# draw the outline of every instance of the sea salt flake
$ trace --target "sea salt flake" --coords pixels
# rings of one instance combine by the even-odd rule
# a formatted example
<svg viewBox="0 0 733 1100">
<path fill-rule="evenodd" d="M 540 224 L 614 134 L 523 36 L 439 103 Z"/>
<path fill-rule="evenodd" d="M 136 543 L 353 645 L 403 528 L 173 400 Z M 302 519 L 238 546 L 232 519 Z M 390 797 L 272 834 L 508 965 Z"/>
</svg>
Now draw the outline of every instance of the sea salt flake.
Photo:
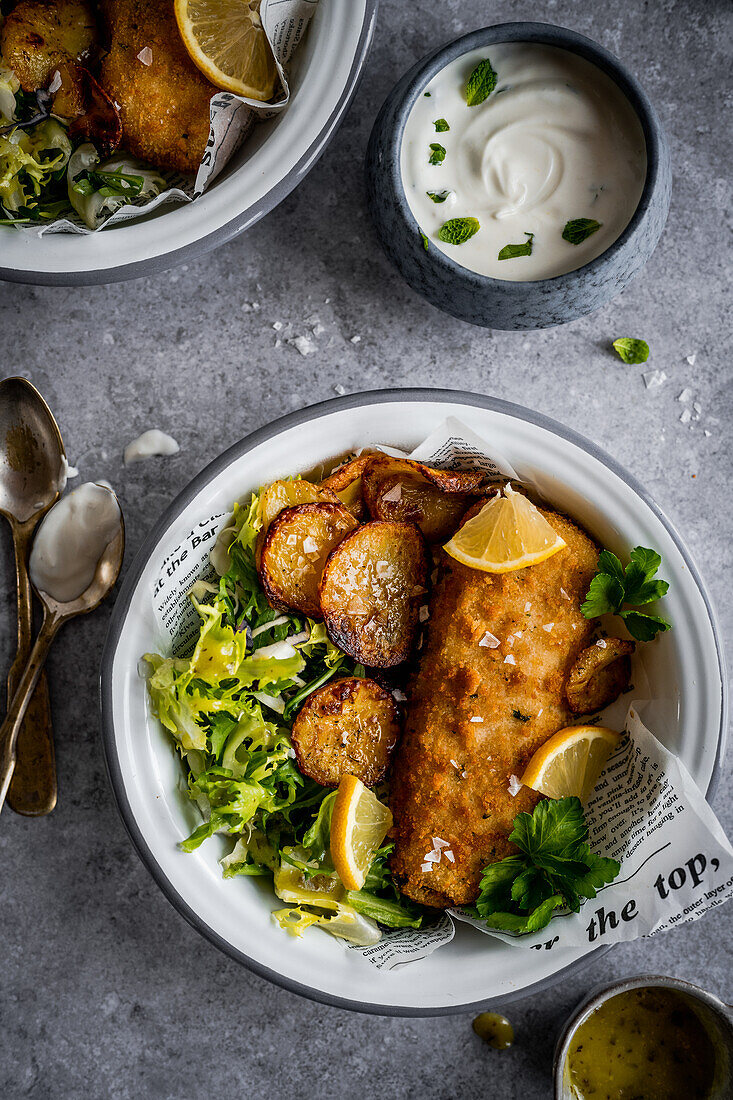
<svg viewBox="0 0 733 1100">
<path fill-rule="evenodd" d="M 691 400 L 692 396 L 692 391 L 689 387 L 685 387 L 680 393 L 677 398 L 678 402 L 687 403 Z"/>
<path fill-rule="evenodd" d="M 514 665 L 516 665 L 516 660 L 514 655 L 510 654 L 504 658 L 504 663 Z"/>
<path fill-rule="evenodd" d="M 473 716 L 469 719 L 471 723 L 483 723 L 484 721 L 483 717 L 479 716 Z"/>
<path fill-rule="evenodd" d="M 596 646 L 603 649 L 607 647 L 607 643 L 606 640 L 601 638 L 596 641 Z"/>
<path fill-rule="evenodd" d="M 696 353 L 693 353 L 686 357 L 687 363 L 691 366 L 695 366 L 696 357 Z"/>
<path fill-rule="evenodd" d="M 398 482 L 387 492 L 382 495 L 382 500 L 393 502 L 397 502 L 401 500 L 402 494 L 402 484 Z"/>
<path fill-rule="evenodd" d="M 513 647 L 514 641 L 514 637 L 513 635 L 509 635 L 506 640 L 506 644 L 510 647 Z"/>
<path fill-rule="evenodd" d="M 326 331 L 325 326 L 319 322 L 314 325 L 312 332 L 315 337 L 317 337 Z"/>
<path fill-rule="evenodd" d="M 145 45 L 136 56 L 139 61 L 145 66 L 149 66 L 152 64 L 153 56 L 151 48 Z"/>
<path fill-rule="evenodd" d="M 689 407 L 685 408 L 679 418 L 679 421 L 683 424 L 687 424 L 691 421 L 692 417 L 692 411 Z"/>
<path fill-rule="evenodd" d="M 334 392 L 339 395 L 343 395 L 347 392 L 344 386 L 338 383 L 333 386 Z"/>
<path fill-rule="evenodd" d="M 711 436 L 711 432 L 709 430 L 705 429 L 704 431 L 704 435 L 705 437 L 709 437 Z"/>
<path fill-rule="evenodd" d="M 455 858 L 454 854 L 451 849 L 445 849 L 444 854 L 446 858 L 450 863 L 455 864 Z"/>
<path fill-rule="evenodd" d="M 555 623 L 553 622 L 542 625 L 542 629 L 549 633 L 553 630 Z"/>
<path fill-rule="evenodd" d="M 649 389 L 661 387 L 667 379 L 666 371 L 655 369 L 643 373 L 642 377 L 646 388 Z"/>
<path fill-rule="evenodd" d="M 279 321 L 277 321 L 272 324 L 272 328 L 277 332 L 281 331 L 283 327 L 283 323 Z"/>
<path fill-rule="evenodd" d="M 516 797 L 523 785 L 516 775 L 512 774 L 509 779 L 508 791 L 512 797 Z"/>
<path fill-rule="evenodd" d="M 433 868 L 433 864 L 426 862 L 421 865 L 421 871 L 424 873 L 431 871 Z"/>
<path fill-rule="evenodd" d="M 432 837 L 433 842 L 434 850 L 438 850 L 442 848 L 450 848 L 450 843 L 439 837 Z"/>
<path fill-rule="evenodd" d="M 497 648 L 500 644 L 500 640 L 490 632 L 487 630 L 478 643 L 480 647 L 486 647 L 492 649 Z"/>
<path fill-rule="evenodd" d="M 514 638 L 519 639 L 521 639 L 523 635 L 523 631 L 516 631 L 514 634 Z"/>
<path fill-rule="evenodd" d="M 358 335 L 355 335 L 350 338 L 350 342 L 353 344 L 358 344 L 361 340 L 361 336 L 357 334 Z"/>
<path fill-rule="evenodd" d="M 301 355 L 305 357 L 312 353 L 316 350 L 312 341 L 306 335 L 300 335 L 290 340 L 289 343 L 296 348 Z"/>
<path fill-rule="evenodd" d="M 395 688 L 392 692 L 393 698 L 398 702 L 406 702 L 407 698 L 406 694 L 401 690 L 399 688 Z"/>
<path fill-rule="evenodd" d="M 48 87 L 47 91 L 52 94 L 59 90 L 62 84 L 62 79 L 59 71 L 57 69 L 54 74 L 51 82 Z"/>
<path fill-rule="evenodd" d="M 306 554 L 317 553 L 319 548 L 317 542 L 312 536 L 308 536 L 303 542 L 303 549 Z"/>
<path fill-rule="evenodd" d="M 529 613 L 530 610 L 532 605 L 530 601 L 525 602 L 525 607 L 524 609 L 525 613 Z"/>
<path fill-rule="evenodd" d="M 439 863 L 441 857 L 439 851 L 432 850 L 424 855 L 424 861 L 428 863 Z"/>
<path fill-rule="evenodd" d="M 427 605 L 424 605 L 419 608 L 419 622 L 423 623 L 427 621 L 429 617 L 429 609 Z"/>
<path fill-rule="evenodd" d="M 563 599 L 570 601 L 571 598 L 567 592 L 563 587 L 561 587 L 560 591 Z"/>
</svg>

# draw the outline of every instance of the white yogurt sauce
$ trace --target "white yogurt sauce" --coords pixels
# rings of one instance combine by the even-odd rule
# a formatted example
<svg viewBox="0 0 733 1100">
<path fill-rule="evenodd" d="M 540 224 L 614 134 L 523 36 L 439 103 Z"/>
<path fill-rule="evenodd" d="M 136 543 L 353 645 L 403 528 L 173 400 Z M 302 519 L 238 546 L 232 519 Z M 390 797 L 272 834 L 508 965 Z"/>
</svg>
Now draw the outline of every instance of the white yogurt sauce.
<svg viewBox="0 0 733 1100">
<path fill-rule="evenodd" d="M 124 462 L 125 466 L 157 456 L 167 456 L 180 452 L 180 447 L 177 441 L 171 436 L 157 429 L 150 429 L 127 445 L 124 451 Z"/>
<path fill-rule="evenodd" d="M 37 589 L 46 593 L 59 602 L 73 601 L 86 590 L 93 580 L 97 565 L 107 546 L 120 530 L 120 509 L 114 492 L 98 484 L 84 483 L 59 501 L 44 518 L 36 534 L 29 562 L 30 576 Z"/>
<path fill-rule="evenodd" d="M 475 50 L 452 61 L 434 77 L 414 104 L 405 126 L 401 154 L 402 182 L 410 208 L 430 243 L 463 266 L 478 273 L 507 281 L 525 281 L 553 277 L 579 268 L 606 250 L 624 230 L 638 205 L 646 175 L 646 149 L 641 124 L 629 102 L 614 82 L 595 66 L 569 51 L 530 43 L 504 43 Z M 497 75 L 496 88 L 481 105 L 468 107 L 465 96 L 466 81 L 478 63 L 488 57 Z M 461 245 L 443 243 L 436 234 L 448 219 L 476 217 L 481 229 Z M 583 218 L 597 220 L 603 226 L 576 246 L 561 237 L 566 222 Z M 506 244 L 524 244 L 533 233 L 532 254 L 499 261 L 498 254 Z M 431 142 L 442 145 L 447 152 L 441 165 L 429 164 Z M 444 203 L 434 203 L 426 192 L 450 192 Z M 435 122 L 443 118 L 450 130 L 436 133 Z"/>
</svg>

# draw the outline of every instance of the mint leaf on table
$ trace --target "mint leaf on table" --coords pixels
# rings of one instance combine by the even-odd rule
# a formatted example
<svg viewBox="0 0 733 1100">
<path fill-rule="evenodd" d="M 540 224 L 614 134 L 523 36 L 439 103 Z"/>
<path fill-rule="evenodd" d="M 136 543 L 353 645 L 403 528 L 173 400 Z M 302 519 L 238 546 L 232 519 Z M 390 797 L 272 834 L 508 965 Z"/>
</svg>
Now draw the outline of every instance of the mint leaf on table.
<svg viewBox="0 0 733 1100">
<path fill-rule="evenodd" d="M 446 119 L 441 118 L 434 121 L 435 132 L 447 132 L 451 129 Z"/>
<path fill-rule="evenodd" d="M 581 243 L 598 230 L 603 224 L 593 219 L 581 218 L 568 221 L 565 226 L 562 233 L 562 238 L 572 244 L 577 245 Z"/>
<path fill-rule="evenodd" d="M 465 91 L 466 102 L 470 106 L 479 105 L 489 96 L 496 86 L 497 76 L 488 58 L 481 61 L 473 70 L 468 79 Z"/>
<path fill-rule="evenodd" d="M 439 192 L 435 192 L 427 191 L 426 193 L 432 200 L 436 204 L 445 202 L 451 192 L 448 190 L 444 190 Z"/>
<path fill-rule="evenodd" d="M 517 814 L 510 839 L 519 849 L 518 854 L 487 866 L 483 872 L 479 896 L 474 909 L 493 928 L 523 934 L 539 930 L 547 925 L 556 909 L 563 907 L 577 911 L 585 898 L 595 897 L 598 889 L 615 879 L 621 870 L 618 862 L 592 853 L 587 843 L 588 830 L 580 800 L 574 796 L 557 800 L 546 800 L 537 805 L 532 813 Z"/>
<path fill-rule="evenodd" d="M 532 243 L 534 234 L 525 232 L 525 236 L 529 239 L 525 242 L 520 244 L 506 244 L 500 251 L 498 255 L 498 260 L 503 260 L 525 256 L 530 256 L 532 253 Z"/>
<path fill-rule="evenodd" d="M 624 568 L 616 555 L 606 549 L 599 554 L 598 571 L 591 581 L 590 586 L 581 610 L 585 618 L 594 618 L 609 613 L 618 614 L 623 618 L 628 631 L 637 641 L 651 641 L 658 633 L 671 629 L 671 624 L 662 618 L 634 610 L 638 607 L 663 597 L 669 589 L 669 582 L 654 577 L 661 564 L 661 556 L 654 550 L 638 546 L 631 551 L 629 564 Z"/>
<path fill-rule="evenodd" d="M 430 143 L 431 154 L 429 160 L 429 164 L 434 165 L 439 165 L 443 163 L 446 155 L 446 149 L 438 143 Z"/>
<path fill-rule="evenodd" d="M 649 356 L 650 350 L 648 345 L 644 340 L 633 338 L 619 338 L 613 342 L 613 347 L 624 362 L 629 365 L 634 365 L 643 363 L 647 361 Z"/>
<path fill-rule="evenodd" d="M 470 217 L 464 218 L 457 218 L 449 220 L 442 225 L 438 233 L 438 238 L 445 243 L 457 245 L 464 243 L 472 237 L 480 228 L 480 224 L 476 218 Z"/>
</svg>

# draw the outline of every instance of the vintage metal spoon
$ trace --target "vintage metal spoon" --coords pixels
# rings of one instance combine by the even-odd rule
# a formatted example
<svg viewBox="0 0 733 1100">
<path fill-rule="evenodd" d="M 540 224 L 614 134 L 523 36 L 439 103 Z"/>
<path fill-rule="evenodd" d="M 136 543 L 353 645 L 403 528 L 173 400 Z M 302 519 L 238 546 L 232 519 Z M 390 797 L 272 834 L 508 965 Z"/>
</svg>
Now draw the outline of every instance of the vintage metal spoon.
<svg viewBox="0 0 733 1100">
<path fill-rule="evenodd" d="M 31 652 L 33 619 L 31 587 L 28 575 L 28 552 L 33 533 L 40 519 L 58 498 L 66 478 L 65 451 L 56 421 L 42 397 L 31 383 L 20 377 L 10 377 L 0 381 L 0 512 L 9 520 L 12 530 L 16 564 L 18 632 L 16 656 L 8 676 L 8 702 L 12 699 Z M 50 703 L 46 675 L 42 674 L 31 699 L 18 739 L 16 769 L 8 796 L 9 805 L 18 813 L 35 816 L 49 813 L 56 805 L 57 785 Z"/>
<path fill-rule="evenodd" d="M 17 738 L 29 701 L 42 670 L 51 644 L 60 627 L 70 619 L 94 610 L 112 589 L 119 575 L 124 553 L 124 521 L 120 511 L 118 532 L 107 545 L 99 559 L 93 579 L 85 591 L 75 599 L 68 602 L 57 601 L 49 594 L 34 588 L 43 606 L 44 612 L 42 625 L 0 731 L 0 811 L 3 806 L 15 767 Z"/>
</svg>

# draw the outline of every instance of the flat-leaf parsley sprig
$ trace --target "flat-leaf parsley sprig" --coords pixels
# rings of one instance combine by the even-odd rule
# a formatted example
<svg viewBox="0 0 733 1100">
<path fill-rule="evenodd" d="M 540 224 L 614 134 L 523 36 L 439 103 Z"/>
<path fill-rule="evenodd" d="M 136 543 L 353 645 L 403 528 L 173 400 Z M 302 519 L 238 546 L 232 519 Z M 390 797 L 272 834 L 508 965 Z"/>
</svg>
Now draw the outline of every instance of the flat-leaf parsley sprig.
<svg viewBox="0 0 733 1100">
<path fill-rule="evenodd" d="M 608 550 L 603 550 L 599 556 L 598 571 L 592 580 L 585 600 L 580 609 L 586 618 L 594 618 L 609 613 L 617 614 L 622 617 L 630 634 L 638 641 L 651 641 L 658 633 L 671 629 L 671 624 L 661 617 L 646 614 L 635 609 L 663 597 L 669 589 L 669 582 L 654 577 L 661 564 L 661 556 L 653 550 L 638 546 L 631 551 L 629 564 L 624 568 L 618 557 Z"/>
<path fill-rule="evenodd" d="M 487 866 L 483 872 L 480 893 L 475 905 L 476 912 L 493 928 L 524 934 L 540 930 L 547 925 L 556 909 L 564 907 L 578 913 L 583 900 L 595 897 L 598 890 L 615 879 L 621 869 L 617 861 L 592 853 L 587 843 L 588 830 L 580 800 L 572 796 L 557 800 L 546 800 L 539 803 L 531 814 L 522 812 L 514 820 L 514 826 L 509 838 L 519 849 L 519 853 Z"/>
</svg>

